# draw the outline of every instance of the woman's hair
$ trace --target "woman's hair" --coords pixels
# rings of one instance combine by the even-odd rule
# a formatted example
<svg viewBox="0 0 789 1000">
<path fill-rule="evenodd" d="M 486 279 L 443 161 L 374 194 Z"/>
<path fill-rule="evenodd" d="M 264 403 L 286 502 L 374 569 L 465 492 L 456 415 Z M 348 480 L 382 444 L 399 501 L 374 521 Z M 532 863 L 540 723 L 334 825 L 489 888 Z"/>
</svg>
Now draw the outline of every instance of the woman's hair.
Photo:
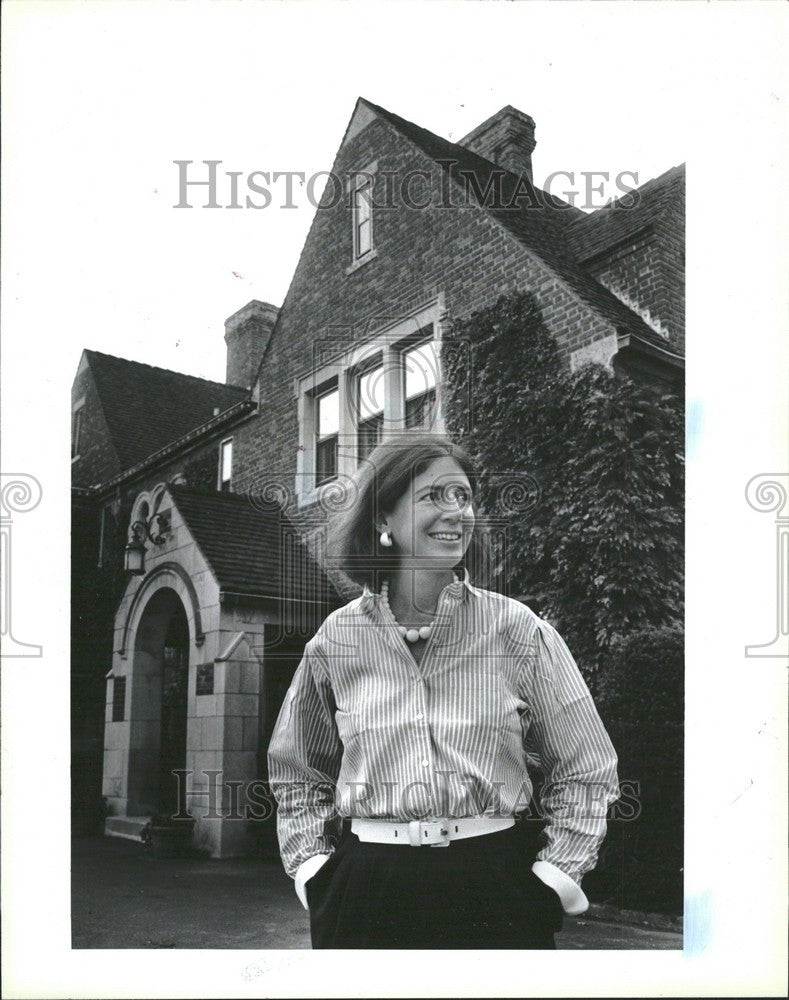
<svg viewBox="0 0 789 1000">
<path fill-rule="evenodd" d="M 383 513 L 392 509 L 418 476 L 433 462 L 448 456 L 455 460 L 474 487 L 476 471 L 465 451 L 443 435 L 404 432 L 387 439 L 376 447 L 361 464 L 354 478 L 351 501 L 347 510 L 337 514 L 333 526 L 330 549 L 332 566 L 341 569 L 355 583 L 378 589 L 387 570 L 396 568 L 399 558 L 396 548 L 381 547 L 377 528 Z M 472 581 L 485 585 L 490 569 L 490 546 L 487 532 L 477 515 L 471 540 L 464 555 L 455 568 L 462 573 L 467 568 Z"/>
</svg>

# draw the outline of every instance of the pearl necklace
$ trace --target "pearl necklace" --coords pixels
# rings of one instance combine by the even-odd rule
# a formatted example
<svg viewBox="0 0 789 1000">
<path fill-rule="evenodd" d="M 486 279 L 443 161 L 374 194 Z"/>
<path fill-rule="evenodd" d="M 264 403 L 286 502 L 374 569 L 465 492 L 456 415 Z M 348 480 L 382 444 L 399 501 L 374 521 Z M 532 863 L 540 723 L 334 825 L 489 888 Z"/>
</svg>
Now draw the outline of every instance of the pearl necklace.
<svg viewBox="0 0 789 1000">
<path fill-rule="evenodd" d="M 395 620 L 400 635 L 410 643 L 414 643 L 421 639 L 426 640 L 430 637 L 432 630 L 435 625 L 435 619 L 429 625 L 425 625 L 418 628 L 408 628 L 399 624 Z M 381 598 L 384 604 L 394 619 L 394 616 L 388 601 L 388 581 L 384 581 L 381 585 Z"/>
</svg>

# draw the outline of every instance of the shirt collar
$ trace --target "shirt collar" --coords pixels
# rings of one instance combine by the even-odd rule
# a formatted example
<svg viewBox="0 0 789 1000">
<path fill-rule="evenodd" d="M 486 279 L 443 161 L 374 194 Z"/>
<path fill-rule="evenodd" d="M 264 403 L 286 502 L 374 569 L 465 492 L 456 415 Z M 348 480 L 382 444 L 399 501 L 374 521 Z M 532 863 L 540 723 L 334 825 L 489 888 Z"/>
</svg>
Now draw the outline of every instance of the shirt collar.
<svg viewBox="0 0 789 1000">
<path fill-rule="evenodd" d="M 468 594 L 476 595 L 479 591 L 471 585 L 469 570 L 464 566 L 463 573 L 463 579 L 461 579 L 457 572 L 454 572 L 454 581 L 446 586 L 442 592 L 457 600 L 465 600 Z M 369 585 L 364 583 L 360 609 L 367 613 L 378 607 L 381 600 L 381 592 L 373 591 Z"/>
</svg>

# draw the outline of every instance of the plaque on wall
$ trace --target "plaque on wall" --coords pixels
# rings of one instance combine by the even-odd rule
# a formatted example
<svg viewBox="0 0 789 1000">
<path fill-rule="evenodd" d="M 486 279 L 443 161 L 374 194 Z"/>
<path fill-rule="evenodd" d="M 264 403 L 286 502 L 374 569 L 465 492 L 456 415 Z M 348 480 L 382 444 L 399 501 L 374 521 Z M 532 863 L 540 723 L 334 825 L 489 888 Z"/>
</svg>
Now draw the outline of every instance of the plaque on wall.
<svg viewBox="0 0 789 1000">
<path fill-rule="evenodd" d="M 214 692 L 214 663 L 198 665 L 196 677 L 196 695 L 212 695 Z"/>
</svg>

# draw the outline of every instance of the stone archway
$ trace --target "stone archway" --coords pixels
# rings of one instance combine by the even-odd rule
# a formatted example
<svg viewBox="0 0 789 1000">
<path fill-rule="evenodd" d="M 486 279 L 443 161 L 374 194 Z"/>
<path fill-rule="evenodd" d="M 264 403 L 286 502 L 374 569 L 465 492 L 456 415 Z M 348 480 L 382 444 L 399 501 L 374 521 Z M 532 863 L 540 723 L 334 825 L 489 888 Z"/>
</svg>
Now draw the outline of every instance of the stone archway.
<svg viewBox="0 0 789 1000">
<path fill-rule="evenodd" d="M 184 803 L 182 784 L 172 774 L 173 770 L 186 768 L 186 752 L 190 633 L 186 610 L 181 599 L 174 589 L 165 586 L 157 589 L 142 608 L 134 633 L 129 696 L 129 739 L 127 785 L 127 815 L 141 816 L 156 813 L 174 814 Z"/>
</svg>

